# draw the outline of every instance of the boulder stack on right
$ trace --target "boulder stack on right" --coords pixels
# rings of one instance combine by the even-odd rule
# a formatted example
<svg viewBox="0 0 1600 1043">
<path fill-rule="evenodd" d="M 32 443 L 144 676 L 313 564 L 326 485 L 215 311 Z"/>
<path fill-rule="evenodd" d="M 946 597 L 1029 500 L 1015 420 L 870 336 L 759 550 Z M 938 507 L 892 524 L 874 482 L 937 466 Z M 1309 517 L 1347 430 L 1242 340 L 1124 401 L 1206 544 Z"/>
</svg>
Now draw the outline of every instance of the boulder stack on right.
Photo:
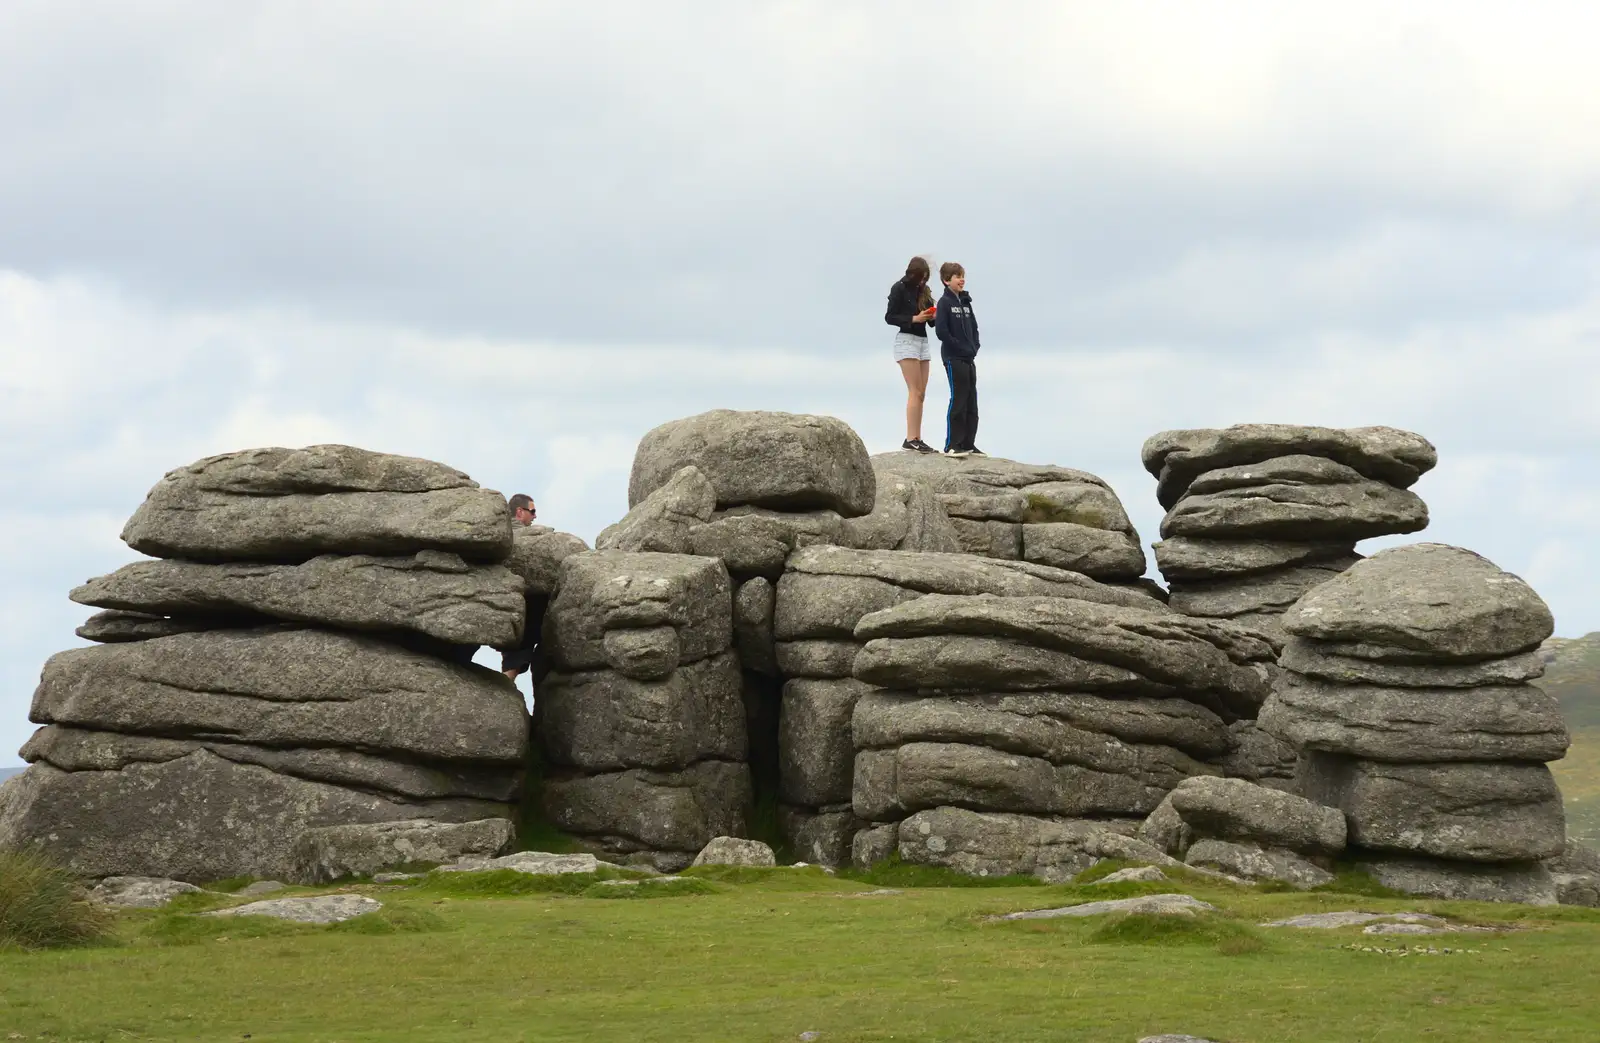
<svg viewBox="0 0 1600 1043">
<path fill-rule="evenodd" d="M 1235 620 L 1281 641 L 1279 617 L 1306 592 L 1358 562 L 1354 544 L 1370 537 L 1418 532 L 1428 525 L 1428 507 L 1409 488 L 1438 462 L 1435 447 L 1420 435 L 1388 427 L 1344 429 L 1252 423 L 1227 428 L 1166 431 L 1147 440 L 1141 453 L 1145 468 L 1158 479 L 1158 500 L 1167 511 L 1155 549 L 1157 564 L 1170 586 L 1172 608 L 1189 615 Z"/>
<path fill-rule="evenodd" d="M 1352 856 L 1383 885 L 1412 894 L 1461 899 L 1554 903 L 1556 886 L 1541 861 L 1562 855 L 1566 833 L 1561 795 L 1545 762 L 1562 758 L 1570 740 L 1557 701 L 1531 682 L 1544 672 L 1537 648 L 1553 632 L 1553 615 L 1528 584 L 1468 550 L 1437 544 L 1419 544 L 1380 552 L 1308 593 L 1283 616 L 1288 639 L 1261 726 L 1302 750 L 1296 784 L 1302 796 L 1345 812 Z"/>
</svg>

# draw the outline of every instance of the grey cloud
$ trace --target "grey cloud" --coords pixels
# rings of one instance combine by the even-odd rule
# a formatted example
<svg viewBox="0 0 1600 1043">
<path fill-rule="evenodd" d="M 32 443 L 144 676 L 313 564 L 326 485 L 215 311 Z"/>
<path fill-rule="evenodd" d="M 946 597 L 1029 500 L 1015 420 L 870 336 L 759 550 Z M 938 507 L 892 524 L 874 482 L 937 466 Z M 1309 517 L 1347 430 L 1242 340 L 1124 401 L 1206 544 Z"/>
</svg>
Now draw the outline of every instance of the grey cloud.
<svg viewBox="0 0 1600 1043">
<path fill-rule="evenodd" d="M 1329 97 L 1346 73 L 1325 67 L 1280 84 L 1283 119 L 1187 145 L 1181 121 L 1163 146 L 1132 101 L 1119 100 L 1112 72 L 1069 62 L 1040 72 L 1038 52 L 1003 53 L 1004 36 L 1047 24 L 1051 5 L 1001 7 L 980 19 L 952 4 L 858 12 L 808 24 L 771 6 L 718 3 L 683 12 L 646 4 L 463 7 L 243 4 L 237 18 L 178 3 L 163 17 L 40 5 L 12 23 L 0 131 L 21 160 L 0 170 L 0 264 L 37 273 L 99 275 L 171 307 L 299 306 L 332 316 L 502 337 L 786 347 L 843 354 L 881 328 L 881 296 L 914 248 L 965 260 L 996 343 L 1125 345 L 1180 340 L 1209 350 L 1258 354 L 1285 331 L 1323 323 L 1394 334 L 1439 315 L 1498 315 L 1569 302 L 1592 275 L 1581 230 L 1597 223 L 1581 200 L 1532 216 L 1462 172 L 1441 170 L 1431 186 L 1405 173 L 1375 177 L 1371 149 L 1425 148 L 1403 105 L 1379 136 L 1372 96 Z M 938 60 L 951 32 L 971 37 L 962 62 Z"/>
</svg>

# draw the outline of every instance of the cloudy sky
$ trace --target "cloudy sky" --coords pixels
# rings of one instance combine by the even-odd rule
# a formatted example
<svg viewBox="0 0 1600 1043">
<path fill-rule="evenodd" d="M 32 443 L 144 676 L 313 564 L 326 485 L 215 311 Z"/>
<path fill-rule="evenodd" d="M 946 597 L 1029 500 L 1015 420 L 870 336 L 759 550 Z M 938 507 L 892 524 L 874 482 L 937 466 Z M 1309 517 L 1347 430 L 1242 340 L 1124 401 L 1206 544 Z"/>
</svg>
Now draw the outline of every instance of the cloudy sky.
<svg viewBox="0 0 1600 1043">
<path fill-rule="evenodd" d="M 1145 2 L 608 2 L 335 0 L 90 2 L 9 0 L 0 6 L 0 513 L 0 762 L 13 763 L 39 667 L 88 612 L 65 600 L 71 586 L 130 559 L 119 528 L 162 472 L 212 452 L 333 441 L 445 460 L 498 490 L 532 492 L 544 521 L 588 538 L 622 513 L 633 443 L 655 423 L 716 406 L 826 412 L 848 419 L 875 450 L 899 444 L 903 394 L 881 315 L 886 289 L 914 252 L 965 262 L 983 330 L 981 444 L 993 454 L 1082 467 L 1111 480 L 1148 539 L 1160 520 L 1137 450 L 1155 430 L 1254 421 L 1407 426 L 1437 443 L 1442 464 L 1417 487 L 1434 511 L 1429 537 L 1474 548 L 1537 585 L 1568 636 L 1600 629 L 1600 468 L 1600 70 L 1593 3 Z"/>
</svg>

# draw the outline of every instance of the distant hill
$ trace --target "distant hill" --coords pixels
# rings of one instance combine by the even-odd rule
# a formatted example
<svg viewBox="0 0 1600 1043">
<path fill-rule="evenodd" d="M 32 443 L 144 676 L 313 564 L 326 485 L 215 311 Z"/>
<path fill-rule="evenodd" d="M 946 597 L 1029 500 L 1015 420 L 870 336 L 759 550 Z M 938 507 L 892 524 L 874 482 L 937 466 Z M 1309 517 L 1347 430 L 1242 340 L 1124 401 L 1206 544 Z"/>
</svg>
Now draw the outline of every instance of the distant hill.
<svg viewBox="0 0 1600 1043">
<path fill-rule="evenodd" d="M 4 782 L 8 778 L 25 770 L 24 767 L 0 768 L 0 782 Z"/>
<path fill-rule="evenodd" d="M 1600 633 L 1594 633 L 1580 638 L 1570 639 L 1552 638 L 1541 650 L 1547 661 L 1546 673 L 1540 684 L 1560 701 L 1571 728 L 1600 727 Z"/>
<path fill-rule="evenodd" d="M 1572 639 L 1553 638 L 1542 649 L 1547 661 L 1546 675 L 1538 682 L 1559 700 L 1572 732 L 1573 743 L 1565 760 L 1551 765 L 1566 801 L 1570 834 L 1592 843 L 1600 843 L 1600 632 Z"/>
</svg>

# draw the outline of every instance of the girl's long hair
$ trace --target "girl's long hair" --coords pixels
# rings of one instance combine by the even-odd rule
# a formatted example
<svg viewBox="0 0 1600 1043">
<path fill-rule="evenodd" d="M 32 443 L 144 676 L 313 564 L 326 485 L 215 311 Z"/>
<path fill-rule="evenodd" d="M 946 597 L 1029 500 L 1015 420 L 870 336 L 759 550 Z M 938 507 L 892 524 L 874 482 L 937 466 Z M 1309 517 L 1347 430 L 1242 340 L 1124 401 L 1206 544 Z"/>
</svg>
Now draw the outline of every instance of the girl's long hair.
<svg viewBox="0 0 1600 1043">
<path fill-rule="evenodd" d="M 931 267 L 929 261 L 921 256 L 915 256 L 908 263 L 905 274 L 905 280 L 908 284 L 920 285 L 920 291 L 918 297 L 918 310 L 924 310 L 933 304 L 934 300 L 932 292 L 928 285 L 931 275 Z"/>
</svg>

